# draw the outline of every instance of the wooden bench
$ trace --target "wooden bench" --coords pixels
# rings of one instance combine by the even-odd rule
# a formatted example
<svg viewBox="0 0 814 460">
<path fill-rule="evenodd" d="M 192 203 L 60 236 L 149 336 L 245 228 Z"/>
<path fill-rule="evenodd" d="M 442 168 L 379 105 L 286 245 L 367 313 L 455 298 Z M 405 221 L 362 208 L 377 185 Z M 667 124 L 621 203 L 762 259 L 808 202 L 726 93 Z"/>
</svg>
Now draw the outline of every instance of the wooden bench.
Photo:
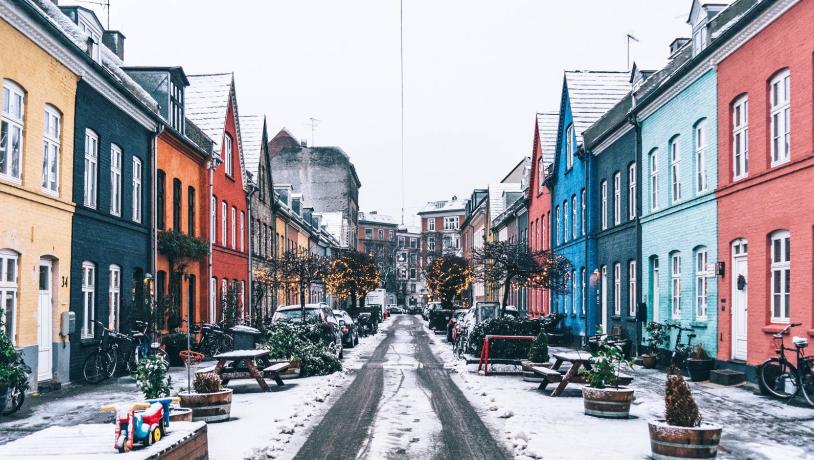
<svg viewBox="0 0 814 460">
<path fill-rule="evenodd" d="M 555 370 L 545 367 L 534 366 L 530 369 L 537 375 L 543 377 L 543 379 L 538 387 L 539 390 L 545 390 L 548 384 L 553 383 L 560 383 L 563 377 L 561 373 L 557 370 Z"/>
<path fill-rule="evenodd" d="M 271 378 L 280 386 L 284 386 L 284 382 L 280 376 L 280 373 L 286 371 L 290 366 L 290 362 L 280 362 L 267 367 L 262 370 L 263 376 L 267 375 Z"/>
</svg>

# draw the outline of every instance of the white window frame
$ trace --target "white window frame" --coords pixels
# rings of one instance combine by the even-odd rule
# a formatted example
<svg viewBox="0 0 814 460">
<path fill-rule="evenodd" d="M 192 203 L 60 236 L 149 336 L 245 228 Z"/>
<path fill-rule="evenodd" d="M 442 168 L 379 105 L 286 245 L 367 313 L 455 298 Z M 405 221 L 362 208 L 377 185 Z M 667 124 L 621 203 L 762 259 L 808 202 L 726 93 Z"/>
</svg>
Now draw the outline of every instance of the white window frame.
<svg viewBox="0 0 814 460">
<path fill-rule="evenodd" d="M 571 231 L 572 239 L 576 239 L 579 235 L 578 230 L 578 219 L 577 200 L 576 195 L 572 195 L 571 201 L 572 215 L 572 227 Z"/>
<path fill-rule="evenodd" d="M 121 268 L 116 265 L 109 265 L 109 279 L 108 328 L 115 331 L 119 331 L 120 323 L 121 301 Z"/>
<path fill-rule="evenodd" d="M 576 271 L 572 269 L 571 276 L 572 281 L 571 286 L 571 310 L 574 315 L 578 314 L 577 313 L 577 304 L 576 300 L 577 294 L 577 284 Z"/>
<path fill-rule="evenodd" d="M 635 220 L 637 213 L 637 193 L 636 186 L 637 188 L 636 173 L 636 166 L 634 162 L 633 164 L 629 165 L 628 171 L 629 187 L 628 203 L 629 211 L 629 220 Z"/>
<path fill-rule="evenodd" d="M 97 205 L 98 189 L 98 166 L 99 136 L 92 130 L 86 128 L 85 135 L 84 170 L 84 206 L 89 208 L 96 209 Z"/>
<path fill-rule="evenodd" d="M 110 213 L 115 216 L 121 216 L 122 175 L 122 162 L 123 154 L 121 148 L 115 144 L 111 144 L 111 156 L 110 177 L 111 181 L 110 202 Z"/>
<path fill-rule="evenodd" d="M 628 272 L 629 289 L 628 296 L 629 316 L 636 318 L 637 306 L 636 302 L 637 294 L 637 266 L 635 260 L 629 261 Z"/>
<path fill-rule="evenodd" d="M 581 271 L 581 313 L 583 316 L 586 315 L 587 279 L 586 278 L 586 268 L 582 266 Z"/>
<path fill-rule="evenodd" d="M 15 252 L 3 248 L 0 252 L 0 318 L 4 324 L 5 330 L 8 334 L 13 345 L 16 345 L 16 324 L 18 304 L 19 280 L 19 255 Z M 11 312 L 6 311 L 10 306 Z M 10 266 L 12 270 L 10 274 Z"/>
<path fill-rule="evenodd" d="M 659 209 L 658 191 L 659 185 L 658 156 L 658 150 L 654 148 L 649 155 L 650 169 L 650 207 L 651 211 L 655 211 Z"/>
<path fill-rule="evenodd" d="M 214 196 L 210 196 L 210 241 L 214 243 L 218 239 L 216 238 L 217 228 L 217 200 Z"/>
<path fill-rule="evenodd" d="M 239 228 L 240 234 L 239 238 L 240 246 L 240 251 L 243 252 L 245 251 L 245 235 L 244 237 L 245 229 L 245 212 L 241 210 L 240 213 Z"/>
<path fill-rule="evenodd" d="M 435 225 L 435 219 L 436 218 L 432 217 L 427 220 L 428 231 L 434 231 L 436 230 Z"/>
<path fill-rule="evenodd" d="M 228 215 L 228 211 L 229 207 L 226 201 L 222 201 L 221 206 L 221 243 L 223 247 L 227 247 L 228 238 L 227 225 Z"/>
<path fill-rule="evenodd" d="M 617 262 L 613 265 L 614 273 L 614 316 L 621 316 L 621 264 Z"/>
<path fill-rule="evenodd" d="M 790 320 L 790 254 L 790 233 L 785 230 L 780 230 L 772 233 L 770 237 L 770 263 L 771 303 L 771 321 L 774 323 L 788 323 Z"/>
<path fill-rule="evenodd" d="M 236 207 L 232 206 L 231 209 L 231 218 L 230 222 L 231 222 L 230 228 L 231 234 L 231 248 L 236 250 L 237 246 L 237 234 L 236 230 L 237 224 L 236 225 L 237 218 L 237 214 Z"/>
<path fill-rule="evenodd" d="M 696 270 L 695 275 L 696 279 L 695 288 L 696 300 L 695 298 L 696 319 L 701 320 L 706 320 L 708 313 L 709 290 L 707 265 L 708 261 L 708 253 L 706 248 L 699 248 L 695 254 L 695 266 Z"/>
<path fill-rule="evenodd" d="M 435 251 L 435 237 L 433 236 L 429 236 L 427 239 L 427 245 L 428 251 Z"/>
<path fill-rule="evenodd" d="M 671 274 L 671 287 L 670 285 L 672 319 L 677 320 L 681 319 L 681 255 L 678 251 L 670 255 L 671 267 L 670 276 Z"/>
<path fill-rule="evenodd" d="M 568 171 L 573 167 L 574 151 L 574 126 L 572 122 L 566 129 L 566 167 Z"/>
<path fill-rule="evenodd" d="M 42 189 L 47 193 L 54 195 L 58 195 L 59 191 L 59 169 L 61 146 L 61 114 L 56 108 L 50 105 L 46 105 L 44 112 L 43 162 L 42 179 Z"/>
<path fill-rule="evenodd" d="M 233 169 L 233 142 L 232 138 L 228 133 L 224 133 L 224 162 L 225 174 L 232 178 L 234 172 Z"/>
<path fill-rule="evenodd" d="M 679 135 L 671 140 L 669 148 L 670 156 L 670 162 L 671 198 L 673 203 L 680 202 L 683 198 L 682 194 L 681 171 L 681 148 Z"/>
<path fill-rule="evenodd" d="M 538 159 L 538 193 L 542 192 L 544 185 L 543 180 L 544 178 L 543 173 L 544 165 L 542 157 Z"/>
<path fill-rule="evenodd" d="M 560 207 L 556 205 L 556 244 L 558 245 L 561 243 L 562 239 L 561 235 L 562 233 L 561 222 Z"/>
<path fill-rule="evenodd" d="M 137 223 L 142 223 L 142 197 L 143 193 L 142 186 L 143 171 L 141 159 L 137 157 L 133 157 L 132 165 L 133 169 L 132 186 L 132 220 Z"/>
<path fill-rule="evenodd" d="M 581 193 L 581 232 L 584 237 L 587 232 L 587 211 L 586 194 L 586 190 L 582 188 Z"/>
<path fill-rule="evenodd" d="M 458 230 L 459 228 L 459 217 L 457 216 L 454 216 L 450 217 L 444 217 L 444 229 L 447 230 Z"/>
<path fill-rule="evenodd" d="M 382 241 L 383 239 L 384 241 L 384 230 L 382 229 L 378 229 L 377 234 L 378 240 Z"/>
<path fill-rule="evenodd" d="M 95 329 L 93 321 L 95 318 L 95 309 L 96 303 L 95 292 L 96 278 L 95 276 L 96 268 L 94 263 L 87 261 L 82 261 L 82 285 L 83 319 L 81 333 L 81 339 L 93 338 L 95 334 Z"/>
<path fill-rule="evenodd" d="M 570 231 L 571 229 L 569 223 L 569 201 L 567 198 L 563 203 L 563 218 L 564 240 L 565 242 L 569 241 L 570 237 Z"/>
<path fill-rule="evenodd" d="M 749 121 L 748 104 L 748 95 L 744 95 L 735 100 L 732 106 L 732 149 L 733 167 L 732 165 L 733 180 L 737 180 L 742 179 L 748 176 L 748 125 Z"/>
<path fill-rule="evenodd" d="M 706 128 L 707 120 L 703 119 L 695 125 L 694 131 L 695 145 L 696 193 L 702 193 L 708 190 L 707 155 L 708 133 Z"/>
<path fill-rule="evenodd" d="M 616 172 L 613 177 L 614 183 L 614 225 L 619 225 L 621 222 L 621 176 L 619 172 Z"/>
<path fill-rule="evenodd" d="M 607 217 L 608 209 L 608 198 L 607 181 L 603 179 L 600 184 L 601 196 L 601 204 L 600 208 L 601 216 L 601 229 L 604 230 L 608 228 L 608 215 Z"/>
<path fill-rule="evenodd" d="M 608 287 L 607 283 L 608 279 L 608 272 L 607 265 L 603 265 L 601 268 L 600 292 L 601 300 L 601 312 L 608 312 L 608 298 L 607 300 Z M 602 321 L 606 320 L 602 317 Z"/>
<path fill-rule="evenodd" d="M 4 157 L 5 168 L 0 171 L 0 179 L 6 180 L 16 183 L 20 183 L 24 164 L 24 151 L 25 93 L 23 88 L 9 80 L 3 80 L 2 91 L 2 111 L 0 111 L 0 125 L 6 128 L 5 142 L 0 142 L 0 156 Z M 12 132 L 16 133 L 19 141 L 16 149 L 12 153 L 11 148 Z"/>
<path fill-rule="evenodd" d="M 790 73 L 789 69 L 784 69 L 771 79 L 769 86 L 770 114 L 770 130 L 771 164 L 772 167 L 788 162 L 790 159 Z"/>
</svg>

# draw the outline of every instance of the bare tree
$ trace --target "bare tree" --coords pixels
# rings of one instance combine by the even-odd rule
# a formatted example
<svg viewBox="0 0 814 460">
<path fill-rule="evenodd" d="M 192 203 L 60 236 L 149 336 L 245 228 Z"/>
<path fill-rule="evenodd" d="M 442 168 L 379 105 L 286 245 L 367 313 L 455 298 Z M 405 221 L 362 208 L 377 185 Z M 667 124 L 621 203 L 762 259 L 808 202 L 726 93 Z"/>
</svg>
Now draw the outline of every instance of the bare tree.
<svg viewBox="0 0 814 460">
<path fill-rule="evenodd" d="M 282 256 L 269 260 L 266 264 L 266 268 L 258 277 L 258 282 L 264 283 L 271 287 L 294 289 L 298 292 L 303 320 L 305 316 L 305 304 L 306 294 L 312 285 L 323 283 L 327 274 L 329 266 L 329 259 L 312 253 L 304 249 L 286 250 Z"/>
<path fill-rule="evenodd" d="M 426 277 L 427 285 L 433 294 L 439 297 L 444 308 L 451 308 L 453 304 L 454 299 L 458 296 L 471 284 L 473 276 L 472 268 L 468 262 L 463 258 L 455 255 L 447 254 L 434 259 L 426 271 Z"/>
</svg>

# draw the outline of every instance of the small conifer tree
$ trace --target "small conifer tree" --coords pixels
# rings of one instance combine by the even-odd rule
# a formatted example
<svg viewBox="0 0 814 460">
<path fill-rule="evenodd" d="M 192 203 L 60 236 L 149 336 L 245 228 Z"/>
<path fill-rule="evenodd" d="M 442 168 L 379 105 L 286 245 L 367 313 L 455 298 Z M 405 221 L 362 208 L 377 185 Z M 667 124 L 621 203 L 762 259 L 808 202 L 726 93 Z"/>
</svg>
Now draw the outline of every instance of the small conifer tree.
<svg viewBox="0 0 814 460">
<path fill-rule="evenodd" d="M 533 342 L 529 350 L 528 358 L 531 362 L 538 363 L 545 363 L 549 362 L 549 358 L 547 337 L 545 332 L 541 331 Z"/>
<path fill-rule="evenodd" d="M 693 398 L 688 385 L 679 372 L 675 372 L 675 369 L 671 369 L 668 373 L 667 380 L 665 386 L 665 417 L 668 424 L 681 427 L 693 427 L 700 426 L 701 418 L 698 407 Z"/>
</svg>

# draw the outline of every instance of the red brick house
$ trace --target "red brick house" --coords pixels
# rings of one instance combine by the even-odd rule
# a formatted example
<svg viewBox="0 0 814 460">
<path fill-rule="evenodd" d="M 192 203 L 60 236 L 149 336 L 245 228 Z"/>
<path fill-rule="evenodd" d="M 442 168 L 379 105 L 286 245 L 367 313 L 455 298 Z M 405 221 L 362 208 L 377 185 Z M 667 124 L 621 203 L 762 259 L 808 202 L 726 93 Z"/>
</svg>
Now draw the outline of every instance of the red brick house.
<svg viewBox="0 0 814 460">
<path fill-rule="evenodd" d="M 246 289 L 248 277 L 248 230 L 247 217 L 246 178 L 238 117 L 238 110 L 233 73 L 189 76 L 190 87 L 186 91 L 187 116 L 213 140 L 215 151 L 220 153 L 221 163 L 210 172 L 209 198 L 210 202 L 210 234 L 212 251 L 210 259 L 209 280 L 209 298 L 208 321 L 218 321 L 223 318 L 222 301 L 230 287 L 237 290 L 239 311 L 244 316 L 248 313 L 246 307 Z"/>
<path fill-rule="evenodd" d="M 814 300 L 812 296 L 814 225 L 814 147 L 814 101 L 812 96 L 814 36 L 811 32 L 814 21 L 814 1 L 796 3 L 780 1 L 756 6 L 749 23 L 734 25 L 743 37 L 717 65 L 718 135 L 718 233 L 719 261 L 725 265 L 718 287 L 720 294 L 718 359 L 734 366 L 745 363 L 754 366 L 775 354 L 771 336 L 793 322 L 803 324 L 792 329 L 791 335 L 814 337 Z"/>
<path fill-rule="evenodd" d="M 556 141 L 558 125 L 558 114 L 555 112 L 537 113 L 535 121 L 533 147 L 530 176 L 528 190 L 528 236 L 529 248 L 533 251 L 550 249 L 551 196 L 550 191 L 545 184 L 547 168 L 553 161 L 556 148 Z M 529 294 L 528 317 L 537 318 L 550 312 L 550 293 L 543 289 L 530 289 Z"/>
</svg>

